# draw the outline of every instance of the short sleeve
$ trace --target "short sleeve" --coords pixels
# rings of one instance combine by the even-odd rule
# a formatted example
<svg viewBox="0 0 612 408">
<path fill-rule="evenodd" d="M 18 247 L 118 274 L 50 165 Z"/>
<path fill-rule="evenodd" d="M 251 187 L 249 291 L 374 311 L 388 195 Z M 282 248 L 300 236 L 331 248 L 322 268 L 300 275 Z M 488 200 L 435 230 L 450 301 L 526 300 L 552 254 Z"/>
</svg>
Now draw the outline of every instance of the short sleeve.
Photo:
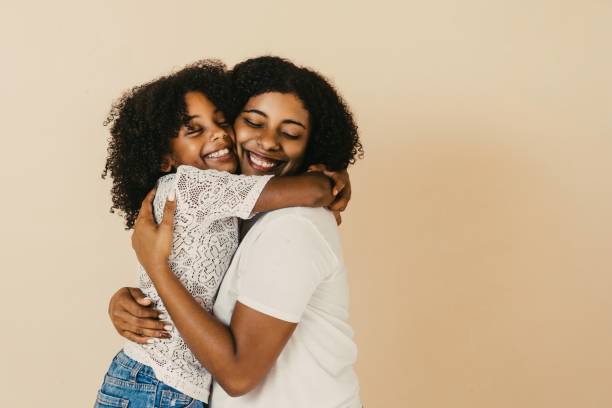
<svg viewBox="0 0 612 408">
<path fill-rule="evenodd" d="M 253 209 L 264 187 L 272 176 L 250 176 L 238 175 L 209 169 L 201 170 L 191 166 L 179 166 L 175 175 L 177 208 L 178 213 L 189 213 L 194 215 L 196 222 L 210 222 L 220 218 L 235 217 L 246 219 L 252 216 Z"/>
<path fill-rule="evenodd" d="M 332 272 L 337 264 L 337 260 L 322 235 L 308 219 L 293 215 L 284 215 L 270 222 L 249 249 L 241 261 L 237 301 L 260 312 L 285 321 L 298 323 L 316 289 Z"/>
</svg>

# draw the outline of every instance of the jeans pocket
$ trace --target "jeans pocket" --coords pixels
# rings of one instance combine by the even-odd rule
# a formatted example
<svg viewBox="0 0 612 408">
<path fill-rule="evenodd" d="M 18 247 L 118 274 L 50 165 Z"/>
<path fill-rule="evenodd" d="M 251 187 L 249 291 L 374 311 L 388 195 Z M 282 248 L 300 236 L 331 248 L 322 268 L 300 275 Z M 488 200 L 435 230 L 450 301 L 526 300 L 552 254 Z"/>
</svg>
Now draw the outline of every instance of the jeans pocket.
<svg viewBox="0 0 612 408">
<path fill-rule="evenodd" d="M 102 391 L 99 391 L 96 399 L 96 403 L 94 407 L 95 408 L 113 407 L 116 408 L 128 408 L 129 400 L 121 398 L 115 397 L 102 393 Z"/>
</svg>

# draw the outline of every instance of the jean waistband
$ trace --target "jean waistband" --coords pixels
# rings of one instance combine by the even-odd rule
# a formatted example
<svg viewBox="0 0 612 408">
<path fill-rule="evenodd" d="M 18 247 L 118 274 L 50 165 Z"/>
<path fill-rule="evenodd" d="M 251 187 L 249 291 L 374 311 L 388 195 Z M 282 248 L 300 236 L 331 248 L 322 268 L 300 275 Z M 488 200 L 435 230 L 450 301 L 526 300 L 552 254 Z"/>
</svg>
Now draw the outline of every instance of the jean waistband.
<svg viewBox="0 0 612 408">
<path fill-rule="evenodd" d="M 152 368 L 133 359 L 128 356 L 122 350 L 117 353 L 114 359 L 115 362 L 131 370 L 134 376 L 137 373 L 143 374 L 151 377 L 156 378 L 155 374 Z"/>
</svg>

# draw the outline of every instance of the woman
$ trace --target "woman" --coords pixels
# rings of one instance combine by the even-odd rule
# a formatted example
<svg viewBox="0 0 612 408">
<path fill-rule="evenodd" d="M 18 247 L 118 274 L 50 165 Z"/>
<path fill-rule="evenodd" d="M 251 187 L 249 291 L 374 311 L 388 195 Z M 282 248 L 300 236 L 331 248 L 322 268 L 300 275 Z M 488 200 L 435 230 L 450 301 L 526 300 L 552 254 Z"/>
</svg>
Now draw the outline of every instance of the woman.
<svg viewBox="0 0 612 408">
<path fill-rule="evenodd" d="M 338 234 L 332 214 L 322 209 L 297 208 L 270 212 L 260 217 L 245 236 L 222 283 L 214 308 L 217 319 L 204 311 L 182 286 L 167 265 L 171 236 L 168 224 L 157 227 L 151 218 L 150 197 L 143 204 L 133 238 L 133 246 L 140 261 L 156 286 L 174 322 L 193 353 L 215 378 L 211 405 L 223 407 L 317 406 L 346 407 L 360 406 L 357 379 L 353 370 L 356 352 L 348 319 L 348 290 Z M 316 162 L 335 170 L 345 168 L 362 150 L 350 112 L 332 86 L 316 73 L 275 57 L 261 57 L 236 65 L 232 73 L 236 103 L 242 109 L 234 114 L 238 154 L 243 174 L 296 174 Z M 156 317 L 154 312 L 138 306 L 133 299 L 134 293 L 123 288 L 114 296 L 109 309 L 114 324 L 120 333 L 133 338 L 137 332 L 147 337 L 160 335 L 162 323 L 149 319 L 138 320 L 133 316 Z M 171 220 L 173 203 L 168 203 L 164 218 Z"/>
</svg>

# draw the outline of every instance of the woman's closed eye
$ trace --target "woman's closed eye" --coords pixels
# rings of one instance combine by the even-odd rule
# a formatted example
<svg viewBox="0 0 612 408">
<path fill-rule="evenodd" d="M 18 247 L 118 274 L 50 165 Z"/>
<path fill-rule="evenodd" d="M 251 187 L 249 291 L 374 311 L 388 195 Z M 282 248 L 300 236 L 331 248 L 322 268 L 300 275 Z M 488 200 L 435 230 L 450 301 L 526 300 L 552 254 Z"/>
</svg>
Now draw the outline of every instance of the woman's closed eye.
<svg viewBox="0 0 612 408">
<path fill-rule="evenodd" d="M 300 137 L 300 135 L 294 134 L 287 132 L 282 132 L 283 135 L 290 139 L 299 139 Z"/>
</svg>

